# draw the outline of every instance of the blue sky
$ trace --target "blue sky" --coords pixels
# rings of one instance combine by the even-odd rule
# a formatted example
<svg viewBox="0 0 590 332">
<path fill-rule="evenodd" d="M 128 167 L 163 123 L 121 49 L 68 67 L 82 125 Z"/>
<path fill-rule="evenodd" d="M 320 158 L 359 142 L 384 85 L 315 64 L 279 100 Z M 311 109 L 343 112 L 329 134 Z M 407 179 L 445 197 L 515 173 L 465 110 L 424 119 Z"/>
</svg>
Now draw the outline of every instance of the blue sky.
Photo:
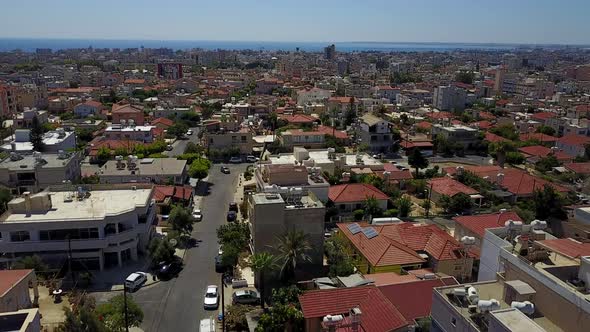
<svg viewBox="0 0 590 332">
<path fill-rule="evenodd" d="M 103 0 L 99 1 L 81 0 L 20 0 L 16 1 L 3 1 L 0 23 L 0 37 L 118 39 L 288 41 L 381 41 L 404 42 L 470 42 L 590 44 L 590 24 L 587 18 L 590 13 L 590 0 L 496 0 L 492 1 L 470 0 L 306 0 L 289 1 L 272 0 L 218 0 L 214 1 L 184 0 Z"/>
</svg>

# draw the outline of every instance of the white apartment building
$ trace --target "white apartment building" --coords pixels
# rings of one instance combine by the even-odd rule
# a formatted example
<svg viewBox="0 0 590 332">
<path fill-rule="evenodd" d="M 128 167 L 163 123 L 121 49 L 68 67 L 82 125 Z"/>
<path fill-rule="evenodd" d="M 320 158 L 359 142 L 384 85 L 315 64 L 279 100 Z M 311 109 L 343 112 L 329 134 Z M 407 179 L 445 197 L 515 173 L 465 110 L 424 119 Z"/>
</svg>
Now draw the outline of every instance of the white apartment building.
<svg viewBox="0 0 590 332">
<path fill-rule="evenodd" d="M 388 152 L 393 144 L 392 137 L 391 127 L 389 122 L 371 114 L 367 113 L 361 117 L 357 132 L 361 140 L 360 144 L 367 144 L 372 152 Z"/>
<path fill-rule="evenodd" d="M 331 92 L 328 90 L 317 88 L 312 88 L 310 89 L 303 89 L 296 92 L 297 105 L 306 105 L 306 104 L 323 102 L 331 97 Z"/>
<path fill-rule="evenodd" d="M 70 247 L 73 260 L 76 265 L 92 270 L 102 270 L 109 267 L 121 266 L 127 261 L 137 259 L 138 253 L 146 250 L 154 229 L 153 224 L 155 217 L 155 205 L 152 200 L 153 190 L 150 185 L 120 186 L 95 186 L 86 189 L 62 186 L 33 195 L 25 193 L 23 197 L 16 198 L 9 202 L 7 211 L 0 217 L 0 250 L 3 254 L 0 258 L 0 263 L 9 263 L 24 256 L 39 255 L 47 264 L 59 267 L 66 261 Z"/>
<path fill-rule="evenodd" d="M 156 127 L 150 126 L 123 126 L 120 124 L 113 124 L 106 128 L 104 134 L 106 139 L 111 140 L 129 140 L 142 142 L 147 143 L 153 142 L 154 138 L 152 129 Z"/>
<path fill-rule="evenodd" d="M 433 106 L 438 109 L 445 111 L 454 109 L 459 110 L 463 110 L 465 107 L 467 95 L 464 89 L 453 86 L 440 86 L 434 89 L 433 100 Z"/>
</svg>

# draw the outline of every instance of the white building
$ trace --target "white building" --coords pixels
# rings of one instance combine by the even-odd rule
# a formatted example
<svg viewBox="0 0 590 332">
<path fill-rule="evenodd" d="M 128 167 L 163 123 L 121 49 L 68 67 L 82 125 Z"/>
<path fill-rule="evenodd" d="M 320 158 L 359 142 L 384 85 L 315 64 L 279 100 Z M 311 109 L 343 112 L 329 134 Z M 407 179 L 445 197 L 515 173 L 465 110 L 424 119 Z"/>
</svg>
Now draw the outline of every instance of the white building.
<svg viewBox="0 0 590 332">
<path fill-rule="evenodd" d="M 304 105 L 312 103 L 325 102 L 331 95 L 331 91 L 313 87 L 315 88 L 308 89 L 303 89 L 296 92 L 297 105 Z"/>
<path fill-rule="evenodd" d="M 138 141 L 146 143 L 151 143 L 154 139 L 152 129 L 156 127 L 150 126 L 123 126 L 119 124 L 113 124 L 106 128 L 104 134 L 107 140 L 127 140 Z"/>
<path fill-rule="evenodd" d="M 73 259 L 76 264 L 82 264 L 85 268 L 98 270 L 113 266 L 121 266 L 127 261 L 137 259 L 138 253 L 146 250 L 154 228 L 155 206 L 152 202 L 153 189 L 149 186 L 119 187 L 109 186 L 96 186 L 91 190 L 65 186 L 33 195 L 25 193 L 23 197 L 14 199 L 8 203 L 8 209 L 0 218 L 0 251 L 4 254 L 0 259 L 5 262 L 18 260 L 22 256 L 37 254 L 49 265 L 60 266 L 66 261 L 70 245 Z"/>
<path fill-rule="evenodd" d="M 450 110 L 454 109 L 459 110 L 463 110 L 465 107 L 467 95 L 465 90 L 454 86 L 440 86 L 434 89 L 433 100 L 433 106 L 440 110 Z"/>
</svg>

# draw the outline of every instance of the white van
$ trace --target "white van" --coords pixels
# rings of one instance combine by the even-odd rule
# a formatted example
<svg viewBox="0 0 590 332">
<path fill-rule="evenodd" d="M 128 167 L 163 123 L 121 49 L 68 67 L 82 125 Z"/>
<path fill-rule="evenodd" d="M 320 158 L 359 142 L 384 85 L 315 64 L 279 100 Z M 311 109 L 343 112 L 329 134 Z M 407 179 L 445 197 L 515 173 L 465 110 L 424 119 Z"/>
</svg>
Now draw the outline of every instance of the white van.
<svg viewBox="0 0 590 332">
<path fill-rule="evenodd" d="M 146 273 L 142 272 L 134 272 L 127 277 L 125 281 L 125 286 L 128 290 L 133 291 L 140 287 L 143 283 L 147 281 L 147 277 Z"/>
<path fill-rule="evenodd" d="M 210 318 L 208 319 L 202 319 L 200 322 L 200 327 L 199 331 L 202 332 L 215 332 L 216 328 L 214 319 Z"/>
</svg>

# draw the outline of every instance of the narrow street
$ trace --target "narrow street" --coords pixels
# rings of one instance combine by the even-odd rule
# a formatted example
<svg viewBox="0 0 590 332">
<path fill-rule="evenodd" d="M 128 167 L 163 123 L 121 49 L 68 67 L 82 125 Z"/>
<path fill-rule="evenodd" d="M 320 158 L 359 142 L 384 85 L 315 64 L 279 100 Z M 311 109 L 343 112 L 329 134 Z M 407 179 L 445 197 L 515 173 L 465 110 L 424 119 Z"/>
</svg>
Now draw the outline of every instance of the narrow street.
<svg viewBox="0 0 590 332">
<path fill-rule="evenodd" d="M 178 139 L 172 144 L 173 148 L 171 151 L 164 151 L 163 154 L 170 156 L 177 156 L 183 154 L 188 143 L 191 142 L 197 144 L 199 143 L 199 140 L 198 135 L 200 131 L 200 127 L 189 128 L 192 130 L 193 134 L 189 136 L 187 136 L 187 139 Z"/>
<path fill-rule="evenodd" d="M 224 174 L 220 172 L 220 165 L 216 164 L 212 167 L 208 180 L 208 186 L 202 186 L 201 191 L 196 195 L 203 195 L 201 207 L 204 217 L 202 222 L 196 224 L 192 235 L 198 242 L 198 246 L 186 251 L 184 269 L 177 278 L 141 289 L 132 296 L 142 308 L 144 313 L 144 319 L 141 328 L 148 332 L 167 331 L 198 331 L 200 319 L 218 316 L 218 310 L 205 311 L 203 307 L 203 299 L 206 286 L 212 284 L 220 284 L 221 275 L 214 271 L 214 258 L 218 251 L 216 229 L 226 222 L 226 215 L 228 204 L 232 201 L 238 175 L 245 170 L 248 164 L 228 165 L 232 174 Z M 208 187 L 208 192 L 202 189 Z"/>
</svg>

